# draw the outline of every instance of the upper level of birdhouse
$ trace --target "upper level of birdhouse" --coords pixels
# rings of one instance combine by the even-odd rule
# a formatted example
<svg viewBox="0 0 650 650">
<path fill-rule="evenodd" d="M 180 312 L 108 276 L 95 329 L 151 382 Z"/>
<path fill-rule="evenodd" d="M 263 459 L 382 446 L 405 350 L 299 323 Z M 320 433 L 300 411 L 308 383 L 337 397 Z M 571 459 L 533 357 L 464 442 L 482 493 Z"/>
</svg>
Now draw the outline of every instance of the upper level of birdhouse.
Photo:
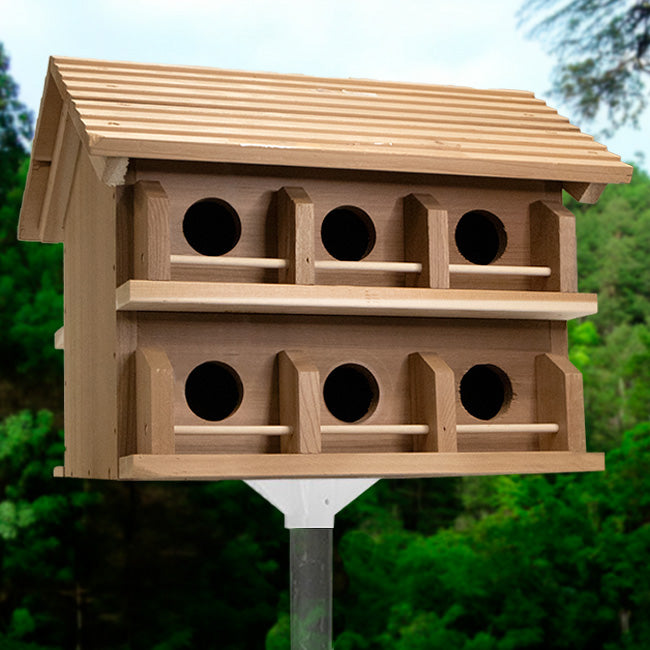
<svg viewBox="0 0 650 650">
<path fill-rule="evenodd" d="M 94 168 L 98 183 L 114 191 L 116 215 L 126 212 L 116 236 L 124 268 L 118 269 L 119 305 L 139 309 L 147 301 L 193 302 L 175 282 L 220 282 L 222 294 L 230 283 L 250 282 L 250 300 L 289 300 L 294 309 L 311 311 L 306 293 L 295 287 L 254 289 L 263 284 L 316 285 L 330 297 L 335 286 L 559 292 L 573 294 L 578 290 L 573 216 L 561 206 L 562 189 L 581 201 L 594 202 L 607 183 L 628 182 L 632 168 L 529 92 L 237 72 L 212 69 L 54 58 L 50 61 L 18 234 L 25 240 L 64 241 L 69 201 L 82 158 Z M 571 298 L 544 296 L 549 311 L 568 317 L 594 312 L 595 300 L 575 294 Z M 430 316 L 439 311 L 422 293 L 409 293 Z M 142 281 L 168 280 L 165 296 Z"/>
</svg>

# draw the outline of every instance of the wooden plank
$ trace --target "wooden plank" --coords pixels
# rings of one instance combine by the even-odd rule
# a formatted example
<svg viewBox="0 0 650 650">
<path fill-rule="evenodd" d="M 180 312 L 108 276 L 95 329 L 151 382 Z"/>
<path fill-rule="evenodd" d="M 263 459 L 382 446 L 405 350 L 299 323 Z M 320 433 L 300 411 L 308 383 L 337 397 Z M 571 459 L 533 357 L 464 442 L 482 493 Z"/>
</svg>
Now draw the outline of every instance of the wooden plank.
<svg viewBox="0 0 650 650">
<path fill-rule="evenodd" d="M 64 327 L 59 327 L 61 328 L 57 329 L 54 335 L 54 348 L 58 350 L 64 350 Z"/>
<path fill-rule="evenodd" d="M 287 267 L 279 270 L 278 278 L 280 283 L 287 283 L 307 285 L 314 285 L 315 279 L 314 206 L 309 196 L 302 187 L 284 187 L 277 192 L 277 218 L 278 258 L 287 260 Z"/>
<path fill-rule="evenodd" d="M 597 183 L 585 183 L 568 182 L 563 184 L 563 189 L 569 193 L 573 198 L 580 202 L 590 204 L 595 204 L 599 199 L 607 184 Z"/>
<path fill-rule="evenodd" d="M 406 286 L 411 286 L 437 288 L 449 288 L 449 237 L 448 214 L 431 195 L 419 194 L 410 194 L 404 200 L 404 251 L 405 261 L 422 263 L 422 271 L 416 275 L 406 277 Z"/>
<path fill-rule="evenodd" d="M 550 321 L 549 324 L 550 348 L 550 352 L 564 357 L 568 357 L 568 328 L 566 322 L 556 321 Z"/>
<path fill-rule="evenodd" d="M 576 292 L 578 284 L 577 273 L 577 255 L 575 225 L 575 216 L 560 204 L 551 204 L 542 200 L 531 204 L 529 212 L 530 216 L 531 265 L 548 266 L 552 269 L 551 277 L 545 278 L 540 277 L 531 279 L 531 286 L 532 290 L 545 291 Z"/>
<path fill-rule="evenodd" d="M 541 434 L 540 439 L 540 449 L 550 451 L 561 451 L 582 452 L 586 451 L 586 440 L 583 398 L 582 375 L 566 358 L 555 354 L 543 354 L 536 358 L 535 368 L 538 420 L 556 422 L 559 426 L 558 434 Z"/>
<path fill-rule="evenodd" d="M 341 286 L 313 286 L 200 282 L 200 283 L 170 281 L 162 283 L 140 280 L 131 280 L 119 287 L 116 294 L 117 310 L 132 311 L 212 312 L 241 312 L 303 314 L 406 316 L 411 317 L 448 317 L 471 318 L 566 320 L 596 313 L 598 303 L 594 294 L 567 294 L 552 292 L 485 291 L 470 289 L 439 289 Z"/>
<path fill-rule="evenodd" d="M 48 69 L 45 80 L 35 132 L 36 136 L 32 148 L 32 159 L 41 162 L 51 162 L 55 146 L 63 104 L 63 99 Z"/>
<path fill-rule="evenodd" d="M 66 107 L 61 113 L 47 185 L 43 201 L 39 224 L 39 239 L 44 242 L 60 242 L 63 238 L 64 223 L 80 147 L 80 141 L 69 115 Z"/>
<path fill-rule="evenodd" d="M 233 81 L 243 81 L 261 85 L 274 85 L 301 87 L 315 87 L 339 92 L 343 89 L 362 92 L 384 90 L 406 94 L 410 96 L 417 93 L 430 94 L 444 93 L 471 96 L 476 95 L 499 98 L 506 97 L 518 98 L 525 102 L 535 97 L 531 91 L 511 89 L 477 89 L 468 87 L 410 82 L 400 82 L 350 78 L 344 79 L 336 79 L 299 74 L 285 74 L 232 70 L 201 66 L 173 65 L 115 61 L 108 61 L 56 56 L 53 60 L 61 74 L 81 73 L 101 76 L 103 74 L 111 78 L 117 75 L 131 76 L 152 75 L 163 78 L 182 78 L 192 80 L 222 80 L 232 84 Z"/>
<path fill-rule="evenodd" d="M 169 201 L 164 189 L 159 182 L 151 181 L 138 181 L 134 186 L 133 215 L 133 260 L 134 278 L 149 280 L 171 280 Z"/>
<path fill-rule="evenodd" d="M 137 428 L 137 451 L 142 454 L 175 454 L 174 427 L 174 376 L 172 367 L 167 356 L 163 350 L 152 348 L 137 348 L 136 353 L 136 396 Z"/>
<path fill-rule="evenodd" d="M 170 456 L 144 455 L 127 456 L 120 459 L 120 480 L 206 480 L 259 478 L 380 477 L 387 478 L 519 474 L 532 474 L 552 472 L 583 472 L 604 470 L 604 454 L 567 452 L 445 453 L 410 452 L 390 454 L 329 454 L 195 455 L 191 454 Z"/>
<path fill-rule="evenodd" d="M 40 236 L 39 224 L 42 212 L 43 201 L 48 185 L 51 166 L 49 162 L 41 162 L 31 157 L 20 214 L 18 229 L 18 239 L 26 241 L 40 241 Z"/>
<path fill-rule="evenodd" d="M 528 425 L 538 423 L 535 390 L 535 356 L 549 351 L 548 323 L 536 321 L 503 321 L 475 319 L 412 319 L 373 317 L 348 317 L 342 329 L 340 317 L 325 316 L 230 314 L 146 313 L 138 313 L 138 340 L 140 346 L 164 349 L 173 367 L 176 378 L 174 397 L 176 426 L 199 427 L 208 424 L 191 411 L 185 399 L 185 378 L 197 365 L 212 360 L 229 365 L 239 375 L 244 397 L 238 409 L 221 423 L 226 427 L 282 425 L 279 412 L 278 350 L 305 350 L 323 379 L 339 365 L 354 363 L 366 368 L 378 384 L 376 406 L 362 424 L 349 425 L 350 429 L 328 429 L 322 440 L 323 452 L 371 451 L 377 453 L 412 450 L 412 439 L 400 432 L 400 426 L 414 424 L 410 399 L 409 355 L 415 350 L 435 351 L 459 378 L 476 363 L 497 365 L 510 379 L 514 395 L 507 408 L 491 422 L 501 428 L 488 434 L 459 434 L 459 449 L 466 451 L 483 450 L 487 444 L 494 450 L 511 451 L 527 449 L 531 440 L 538 449 L 538 433 L 526 433 Z M 251 453 L 256 450 L 280 453 L 280 435 L 257 441 L 257 436 L 216 436 L 184 434 L 179 453 Z M 319 391 L 320 419 L 323 427 L 343 424 L 329 411 Z M 455 395 L 458 425 L 476 424 Z M 517 425 L 518 432 L 512 432 L 506 425 Z M 384 426 L 396 427 L 390 434 Z"/>
<path fill-rule="evenodd" d="M 65 386 L 65 475 L 75 477 L 116 478 L 118 473 L 117 391 L 115 285 L 116 244 L 115 192 L 101 184 L 86 156 L 81 154 L 73 183 L 66 221 L 64 251 L 64 293 L 65 361 L 64 366 Z"/>
<path fill-rule="evenodd" d="M 410 390 L 412 419 L 414 423 L 429 425 L 429 434 L 414 437 L 414 451 L 422 451 L 452 453 L 457 451 L 456 424 L 456 388 L 453 370 L 435 353 L 417 353 L 409 355 Z"/>
<path fill-rule="evenodd" d="M 322 142 L 291 142 L 286 139 L 257 141 L 249 138 L 249 134 L 242 135 L 240 144 L 231 144 L 232 139 L 203 137 L 189 134 L 147 134 L 140 132 L 117 132 L 95 129 L 88 132 L 90 152 L 95 155 L 102 155 L 131 157 L 135 155 L 153 159 L 207 161 L 227 163 L 250 163 L 253 159 L 260 164 L 284 166 L 407 172 L 528 179 L 614 183 L 627 183 L 631 177 L 631 168 L 621 166 L 620 160 L 609 155 L 582 157 L 567 152 L 566 158 L 551 151 L 539 157 L 524 149 L 517 154 L 496 152 L 494 146 L 476 151 L 466 151 L 457 146 L 423 148 L 390 146 L 390 141 L 368 142 L 352 148 L 344 142 L 327 144 Z"/>
<path fill-rule="evenodd" d="M 318 370 L 306 353 L 299 351 L 282 351 L 278 355 L 279 406 L 280 422 L 291 427 L 293 433 L 281 439 L 281 449 L 283 453 L 295 453 L 306 454 L 321 453 L 320 408 L 320 382 Z"/>
</svg>

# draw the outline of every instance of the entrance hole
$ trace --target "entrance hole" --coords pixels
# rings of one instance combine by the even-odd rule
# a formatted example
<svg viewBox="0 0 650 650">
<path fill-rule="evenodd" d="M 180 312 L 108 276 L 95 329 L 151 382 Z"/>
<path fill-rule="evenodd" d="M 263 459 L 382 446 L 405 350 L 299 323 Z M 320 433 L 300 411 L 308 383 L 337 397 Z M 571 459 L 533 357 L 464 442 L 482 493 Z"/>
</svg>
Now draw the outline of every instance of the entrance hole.
<svg viewBox="0 0 650 650">
<path fill-rule="evenodd" d="M 379 388 L 376 380 L 369 370 L 359 364 L 343 364 L 330 372 L 324 383 L 323 393 L 325 404 L 332 415 L 338 419 L 347 422 L 357 422 L 371 415 L 374 411 L 378 402 L 379 394 Z"/>
<path fill-rule="evenodd" d="M 493 365 L 475 365 L 466 372 L 460 381 L 460 396 L 462 405 L 469 414 L 481 420 L 490 420 L 507 408 L 512 398 L 512 387 L 509 379 L 505 372 Z"/>
<path fill-rule="evenodd" d="M 216 361 L 208 361 L 194 368 L 188 376 L 185 385 L 185 395 L 187 403 L 193 413 L 204 420 L 213 421 L 220 421 L 232 415 L 240 406 L 243 396 L 243 385 L 237 372 L 227 364 Z"/>
<path fill-rule="evenodd" d="M 321 237 L 323 245 L 331 256 L 339 260 L 359 261 L 367 256 L 373 249 L 376 239 L 375 227 L 370 217 L 361 209 L 350 206 L 343 206 L 330 211 L 324 218 L 321 228 Z"/>
<path fill-rule="evenodd" d="M 203 255 L 216 256 L 222 255 L 233 249 L 238 242 L 241 234 L 241 222 L 237 213 L 231 205 L 221 199 L 209 198 L 198 201 L 189 207 L 185 214 L 183 222 L 183 233 L 187 241 L 192 248 Z"/>
<path fill-rule="evenodd" d="M 490 212 L 481 210 L 474 210 L 463 215 L 457 225 L 455 232 L 455 239 L 458 250 L 465 259 L 475 264 L 487 265 L 499 258 L 505 250 L 507 243 L 507 237 L 505 227 L 499 218 Z"/>
</svg>

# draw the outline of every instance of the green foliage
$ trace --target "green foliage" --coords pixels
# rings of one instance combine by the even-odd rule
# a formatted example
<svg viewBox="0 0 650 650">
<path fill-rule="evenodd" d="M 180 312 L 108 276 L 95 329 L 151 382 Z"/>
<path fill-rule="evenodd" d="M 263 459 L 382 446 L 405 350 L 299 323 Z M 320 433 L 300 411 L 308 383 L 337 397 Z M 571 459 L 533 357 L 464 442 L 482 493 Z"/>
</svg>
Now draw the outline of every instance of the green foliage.
<svg viewBox="0 0 650 650">
<path fill-rule="evenodd" d="M 0 206 L 4 203 L 7 189 L 11 187 L 11 180 L 26 154 L 26 145 L 32 137 L 32 128 L 33 118 L 31 112 L 18 100 L 18 87 L 9 73 L 9 58 L 0 42 Z"/>
<path fill-rule="evenodd" d="M 548 51 L 559 58 L 555 69 L 553 90 L 556 95 L 571 106 L 579 117 L 592 122 L 602 111 L 606 111 L 610 132 L 626 124 L 636 124 L 638 117 L 647 105 L 647 77 L 650 72 L 650 6 L 646 0 L 526 0 L 520 12 L 522 23 L 534 26 L 528 34 L 541 40 Z"/>
<path fill-rule="evenodd" d="M 62 321 L 62 250 L 60 245 L 50 246 L 19 242 L 16 235 L 18 218 L 29 163 L 26 145 L 32 134 L 32 115 L 17 98 L 18 88 L 8 71 L 9 61 L 0 42 L 0 330 L 4 334 L 0 339 L 0 357 L 3 361 L 0 383 L 0 417 L 23 408 L 49 407 L 57 411 L 61 409 L 61 377 L 62 361 L 60 352 L 53 350 L 52 338 Z"/>
<path fill-rule="evenodd" d="M 412 650 L 434 647 L 502 650 L 556 648 L 578 649 L 643 647 L 650 635 L 650 625 L 644 615 L 650 602 L 650 569 L 646 561 L 650 540 L 650 424 L 643 424 L 626 433 L 620 448 L 609 453 L 607 474 L 548 477 L 499 477 L 481 480 L 494 495 L 493 510 L 461 528 L 444 529 L 431 536 L 402 530 L 383 534 L 360 530 L 348 532 L 339 546 L 350 578 L 350 603 L 358 603 L 346 617 L 346 631 L 341 637 L 345 648 L 370 648 Z"/>
</svg>

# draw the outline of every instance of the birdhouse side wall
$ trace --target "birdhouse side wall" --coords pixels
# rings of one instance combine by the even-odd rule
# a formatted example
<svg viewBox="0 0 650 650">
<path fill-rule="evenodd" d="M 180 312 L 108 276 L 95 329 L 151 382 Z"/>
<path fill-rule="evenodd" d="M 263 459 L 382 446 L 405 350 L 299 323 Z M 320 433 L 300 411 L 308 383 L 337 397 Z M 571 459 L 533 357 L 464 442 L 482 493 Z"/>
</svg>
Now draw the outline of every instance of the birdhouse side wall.
<svg viewBox="0 0 650 650">
<path fill-rule="evenodd" d="M 117 345 L 115 300 L 116 266 L 116 190 L 100 182 L 87 156 L 82 153 L 77 163 L 64 225 L 64 244 L 65 410 L 65 475 L 75 477 L 118 478 L 117 372 L 116 357 Z"/>
</svg>

